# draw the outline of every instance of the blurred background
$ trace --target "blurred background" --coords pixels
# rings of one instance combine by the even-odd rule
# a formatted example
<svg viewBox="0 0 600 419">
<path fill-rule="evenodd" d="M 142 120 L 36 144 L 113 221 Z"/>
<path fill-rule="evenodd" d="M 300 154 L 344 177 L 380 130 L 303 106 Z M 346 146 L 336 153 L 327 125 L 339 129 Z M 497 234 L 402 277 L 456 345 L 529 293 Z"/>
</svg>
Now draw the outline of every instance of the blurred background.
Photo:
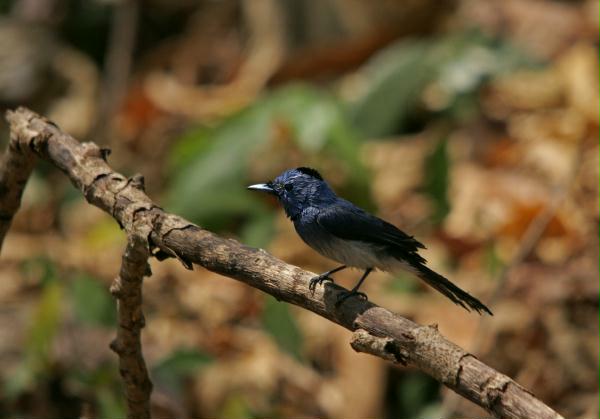
<svg viewBox="0 0 600 419">
<path fill-rule="evenodd" d="M 317 168 L 339 193 L 413 234 L 429 248 L 423 253 L 431 265 L 490 306 L 496 315 L 486 319 L 466 312 L 408 275 L 373 274 L 364 288 L 372 301 L 425 325 L 436 323 L 444 335 L 529 389 L 567 418 L 598 418 L 598 178 L 599 174 L 598 1 L 490 0 L 363 1 L 355 0 L 0 0 L 0 112 L 23 104 L 50 118 L 81 141 L 94 141 L 113 150 L 108 163 L 122 174 L 144 173 L 148 194 L 163 207 L 220 234 L 269 251 L 288 262 L 319 273 L 335 266 L 304 245 L 272 198 L 247 191 L 245 185 L 270 180 L 285 169 L 303 165 Z M 229 419 L 262 417 L 397 418 L 485 417 L 485 411 L 459 398 L 419 371 L 397 366 L 351 350 L 349 332 L 311 313 L 277 301 L 248 286 L 200 269 L 189 273 L 173 260 L 151 263 L 154 275 L 145 280 L 143 349 L 155 388 L 152 400 L 156 417 L 217 417 Z M 118 269 L 126 238 L 112 218 L 86 203 L 61 172 L 41 161 L 30 181 L 0 257 L 0 417 L 124 417 L 124 403 L 116 356 L 107 348 L 115 333 L 115 304 L 107 290 Z M 350 271 L 335 276 L 342 285 L 351 286 L 359 273 Z M 9 135 L 5 120 L 0 121 L 0 145 L 4 151 Z"/>
</svg>

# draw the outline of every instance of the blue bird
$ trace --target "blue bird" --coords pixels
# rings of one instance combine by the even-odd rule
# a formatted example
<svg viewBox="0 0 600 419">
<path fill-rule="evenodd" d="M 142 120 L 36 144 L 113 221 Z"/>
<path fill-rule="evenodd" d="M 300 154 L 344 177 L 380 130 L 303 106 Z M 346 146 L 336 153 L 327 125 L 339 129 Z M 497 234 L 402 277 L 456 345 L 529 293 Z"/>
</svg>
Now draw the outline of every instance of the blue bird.
<svg viewBox="0 0 600 419">
<path fill-rule="evenodd" d="M 292 221 L 297 232 L 304 242 L 321 254 L 342 264 L 338 267 L 311 279 L 309 287 L 312 291 L 326 280 L 331 281 L 330 275 L 350 267 L 363 269 L 364 273 L 352 290 L 342 293 L 338 298 L 336 305 L 353 296 L 360 296 L 366 299 L 366 295 L 358 291 L 362 283 L 373 270 L 391 271 L 406 270 L 414 274 L 455 303 L 469 311 L 473 309 L 480 314 L 484 312 L 493 315 L 491 311 L 481 302 L 426 266 L 426 260 L 418 254 L 419 249 L 426 248 L 423 244 L 391 224 L 367 212 L 348 201 L 337 196 L 316 170 L 304 166 L 294 169 L 288 170 L 269 183 L 250 185 L 248 189 L 262 191 L 276 196 L 282 205 L 286 214 Z"/>
</svg>

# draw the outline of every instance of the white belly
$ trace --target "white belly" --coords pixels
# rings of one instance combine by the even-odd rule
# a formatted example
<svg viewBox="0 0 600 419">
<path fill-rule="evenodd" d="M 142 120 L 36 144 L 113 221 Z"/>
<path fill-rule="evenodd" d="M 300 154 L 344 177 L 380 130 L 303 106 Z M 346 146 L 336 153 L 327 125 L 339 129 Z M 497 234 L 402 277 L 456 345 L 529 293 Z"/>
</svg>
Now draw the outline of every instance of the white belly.
<svg viewBox="0 0 600 419">
<path fill-rule="evenodd" d="M 350 241 L 338 239 L 333 239 L 314 247 L 318 252 L 331 259 L 339 262 L 345 265 L 362 269 L 375 268 L 384 271 L 391 271 L 406 270 L 414 273 L 414 269 L 409 264 L 392 257 L 382 256 L 383 249 L 360 241 Z"/>
</svg>

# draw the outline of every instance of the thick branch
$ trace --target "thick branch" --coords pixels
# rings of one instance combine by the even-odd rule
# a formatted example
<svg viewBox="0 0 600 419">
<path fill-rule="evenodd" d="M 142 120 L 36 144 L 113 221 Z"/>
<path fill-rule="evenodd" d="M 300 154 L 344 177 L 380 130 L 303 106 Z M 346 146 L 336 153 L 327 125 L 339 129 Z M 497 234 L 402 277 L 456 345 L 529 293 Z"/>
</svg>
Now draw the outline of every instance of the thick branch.
<svg viewBox="0 0 600 419">
<path fill-rule="evenodd" d="M 135 419 L 143 419 L 150 418 L 150 396 L 152 389 L 152 384 L 149 378 L 143 356 L 140 337 L 141 331 L 145 324 L 142 308 L 142 289 L 143 277 L 151 274 L 147 260 L 149 255 L 145 238 L 133 234 L 128 237 L 128 243 L 123 255 L 119 276 L 115 278 L 110 290 L 113 295 L 117 300 L 119 326 L 116 339 L 110 345 L 111 349 L 119 355 L 119 361 L 120 373 L 125 384 L 125 392 L 128 410 L 128 418 Z"/>
<path fill-rule="evenodd" d="M 138 186 L 139 180 L 127 178 L 111 170 L 104 160 L 105 154 L 92 143 L 81 144 L 32 112 L 22 108 L 8 114 L 8 119 L 22 148 L 29 148 L 41 157 L 50 161 L 66 173 L 74 184 L 81 190 L 88 201 L 112 215 L 128 233 L 145 232 L 152 253 L 159 258 L 170 256 L 178 258 L 190 270 L 193 263 L 238 280 L 272 295 L 278 299 L 298 305 L 353 331 L 361 329 L 363 345 L 354 347 L 383 357 L 414 365 L 466 398 L 483 407 L 499 418 L 561 418 L 558 414 L 508 377 L 494 370 L 443 337 L 435 327 L 421 326 L 372 303 L 358 299 L 349 300 L 339 307 L 335 307 L 336 298 L 343 288 L 329 283 L 311 293 L 307 285 L 314 274 L 285 263 L 262 250 L 247 247 L 234 240 L 223 239 L 177 216 L 166 213 L 152 202 Z M 367 351 L 369 340 L 373 347 Z"/>
</svg>

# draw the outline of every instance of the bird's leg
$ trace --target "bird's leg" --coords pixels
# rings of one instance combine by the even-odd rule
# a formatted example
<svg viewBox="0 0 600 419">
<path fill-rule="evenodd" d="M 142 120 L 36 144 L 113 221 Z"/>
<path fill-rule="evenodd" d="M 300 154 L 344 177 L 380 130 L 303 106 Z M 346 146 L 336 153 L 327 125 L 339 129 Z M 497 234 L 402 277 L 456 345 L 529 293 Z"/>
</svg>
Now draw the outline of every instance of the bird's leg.
<svg viewBox="0 0 600 419">
<path fill-rule="evenodd" d="M 333 279 L 328 276 L 332 274 L 347 268 L 346 264 L 321 274 L 311 279 L 309 283 L 309 290 L 313 293 L 316 287 L 316 286 L 321 284 L 325 281 L 332 281 L 333 283 Z"/>
<path fill-rule="evenodd" d="M 372 272 L 373 268 L 367 268 L 364 273 L 356 285 L 349 291 L 345 291 L 339 294 L 338 298 L 335 305 L 338 306 L 344 301 L 348 298 L 356 295 L 361 297 L 366 300 L 367 298 L 366 294 L 358 291 L 363 282 L 370 273 Z"/>
</svg>

